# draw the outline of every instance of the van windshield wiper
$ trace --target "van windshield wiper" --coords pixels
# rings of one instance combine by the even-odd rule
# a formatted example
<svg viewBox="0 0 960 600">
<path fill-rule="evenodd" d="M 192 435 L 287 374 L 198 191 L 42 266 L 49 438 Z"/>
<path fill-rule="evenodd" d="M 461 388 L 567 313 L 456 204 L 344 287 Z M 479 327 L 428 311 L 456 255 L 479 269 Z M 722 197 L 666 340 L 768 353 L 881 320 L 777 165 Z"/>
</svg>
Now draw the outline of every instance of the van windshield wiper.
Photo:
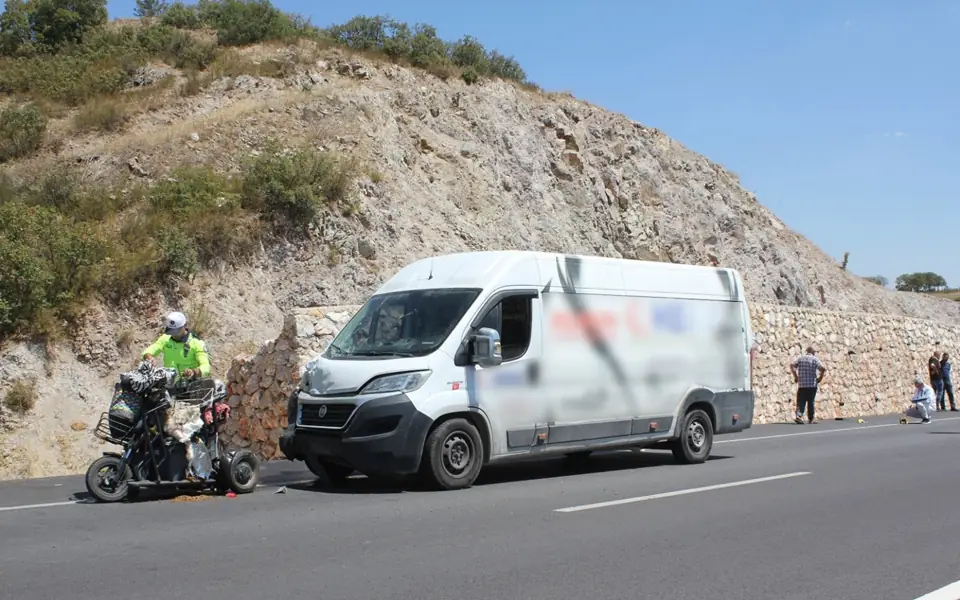
<svg viewBox="0 0 960 600">
<path fill-rule="evenodd" d="M 409 352 L 391 351 L 360 351 L 356 352 L 352 352 L 351 355 L 358 356 L 392 356 L 411 357 L 415 356 L 414 354 Z"/>
</svg>

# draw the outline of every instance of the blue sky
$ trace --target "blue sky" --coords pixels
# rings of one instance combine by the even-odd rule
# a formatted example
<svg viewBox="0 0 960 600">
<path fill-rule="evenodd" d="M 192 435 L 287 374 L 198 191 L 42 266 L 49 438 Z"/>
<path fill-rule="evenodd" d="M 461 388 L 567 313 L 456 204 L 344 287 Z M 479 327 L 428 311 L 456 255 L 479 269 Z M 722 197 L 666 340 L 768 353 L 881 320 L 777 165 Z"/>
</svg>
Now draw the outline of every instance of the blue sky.
<svg viewBox="0 0 960 600">
<path fill-rule="evenodd" d="M 849 269 L 861 275 L 884 275 L 891 281 L 906 271 L 940 272 L 954 288 L 960 286 L 960 87 L 957 59 L 960 53 L 960 0 L 749 0 L 595 1 L 495 0 L 464 3 L 435 0 L 358 0 L 342 3 L 273 0 L 281 9 L 306 15 L 318 26 L 344 21 L 356 15 L 389 15 L 402 21 L 431 23 L 446 40 L 472 34 L 489 47 L 516 57 L 532 80 L 549 90 L 561 90 L 654 127 L 740 175 L 743 184 L 790 226 L 839 260 L 849 250 Z M 111 17 L 132 16 L 133 0 L 110 1 Z"/>
</svg>

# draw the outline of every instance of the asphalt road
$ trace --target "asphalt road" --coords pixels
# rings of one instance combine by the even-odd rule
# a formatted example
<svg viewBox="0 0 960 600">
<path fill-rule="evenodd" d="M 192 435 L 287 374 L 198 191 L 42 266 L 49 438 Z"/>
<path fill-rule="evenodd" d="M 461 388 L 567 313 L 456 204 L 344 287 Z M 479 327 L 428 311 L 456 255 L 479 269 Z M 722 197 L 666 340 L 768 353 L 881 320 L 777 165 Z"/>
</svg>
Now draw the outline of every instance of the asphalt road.
<svg viewBox="0 0 960 600">
<path fill-rule="evenodd" d="M 704 465 L 679 466 L 664 452 L 618 453 L 593 457 L 587 467 L 572 471 L 559 460 L 488 469 L 474 488 L 459 492 L 421 492 L 379 487 L 361 477 L 336 493 L 317 491 L 308 483 L 286 485 L 286 494 L 276 494 L 277 485 L 309 478 L 305 471 L 288 462 L 266 467 L 264 487 L 252 495 L 191 502 L 151 501 L 113 505 L 84 504 L 82 479 L 76 477 L 0 483 L 0 600 L 54 600 L 104 598 L 239 600 L 269 598 L 324 600 L 623 599 L 651 598 L 826 599 L 914 600 L 960 579 L 960 466 L 960 419 L 949 415 L 929 425 L 898 425 L 894 417 L 804 425 L 758 426 L 741 435 L 717 437 L 713 459 Z M 935 600 L 960 597 L 942 593 Z"/>
</svg>

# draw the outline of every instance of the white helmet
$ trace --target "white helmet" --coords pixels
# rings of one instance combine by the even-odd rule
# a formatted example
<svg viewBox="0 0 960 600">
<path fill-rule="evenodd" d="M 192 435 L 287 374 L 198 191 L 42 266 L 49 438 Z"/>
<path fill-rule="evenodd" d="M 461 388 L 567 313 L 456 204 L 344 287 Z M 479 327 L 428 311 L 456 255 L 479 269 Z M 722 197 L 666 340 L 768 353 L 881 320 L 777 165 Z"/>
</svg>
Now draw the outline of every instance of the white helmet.
<svg viewBox="0 0 960 600">
<path fill-rule="evenodd" d="M 166 315 L 164 324 L 166 329 L 166 333 L 173 333 L 186 325 L 187 319 L 185 315 L 181 312 L 172 312 Z"/>
</svg>

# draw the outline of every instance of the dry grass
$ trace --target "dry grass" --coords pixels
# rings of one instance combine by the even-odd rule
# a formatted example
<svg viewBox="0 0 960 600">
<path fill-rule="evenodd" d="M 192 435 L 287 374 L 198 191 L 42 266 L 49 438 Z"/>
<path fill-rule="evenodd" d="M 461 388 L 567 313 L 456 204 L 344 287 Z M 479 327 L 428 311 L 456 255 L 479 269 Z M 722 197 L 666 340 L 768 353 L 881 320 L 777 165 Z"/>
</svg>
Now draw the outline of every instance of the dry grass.
<svg viewBox="0 0 960 600">
<path fill-rule="evenodd" d="M 72 121 L 73 131 L 77 133 L 99 132 L 108 133 L 115 133 L 123 130 L 134 117 L 144 113 L 159 110 L 167 104 L 168 91 L 172 88 L 177 79 L 172 76 L 168 76 L 151 86 L 112 96 L 96 99 L 81 107 L 74 115 Z"/>
<path fill-rule="evenodd" d="M 89 103 L 81 108 L 73 118 L 73 130 L 78 133 L 100 132 L 109 133 L 114 133 L 123 129 L 130 119 L 130 115 L 124 103 L 112 98 L 106 98 Z"/>
<path fill-rule="evenodd" d="M 951 291 L 937 292 L 930 294 L 936 297 L 960 302 L 960 290 L 949 290 Z"/>
<path fill-rule="evenodd" d="M 19 414 L 25 414 L 31 411 L 35 407 L 37 399 L 36 380 L 31 378 L 29 379 L 18 379 L 13 383 L 4 396 L 4 405 L 13 412 Z"/>
<path fill-rule="evenodd" d="M 129 351 L 136 339 L 136 333 L 130 329 L 124 329 L 117 332 L 116 343 L 118 348 L 125 352 Z"/>
<path fill-rule="evenodd" d="M 322 49 L 314 45 L 301 44 L 289 47 L 275 44 L 243 49 L 232 49 L 222 53 L 203 73 L 211 79 L 222 77 L 236 77 L 244 75 L 278 78 L 291 76 L 301 71 L 303 66 L 315 64 L 321 55 Z"/>
<path fill-rule="evenodd" d="M 188 315 L 190 331 L 195 335 L 201 339 L 205 339 L 217 334 L 217 327 L 214 315 L 206 306 L 202 301 L 188 308 L 186 314 Z"/>
<path fill-rule="evenodd" d="M 182 140 L 194 132 L 199 133 L 227 122 L 231 122 L 248 115 L 267 110 L 270 103 L 269 99 L 250 98 L 237 100 L 214 112 L 181 121 L 172 125 L 148 130 L 127 135 L 109 140 L 99 149 L 100 153 L 117 153 L 133 149 L 148 149 L 167 144 L 175 140 Z"/>
</svg>

